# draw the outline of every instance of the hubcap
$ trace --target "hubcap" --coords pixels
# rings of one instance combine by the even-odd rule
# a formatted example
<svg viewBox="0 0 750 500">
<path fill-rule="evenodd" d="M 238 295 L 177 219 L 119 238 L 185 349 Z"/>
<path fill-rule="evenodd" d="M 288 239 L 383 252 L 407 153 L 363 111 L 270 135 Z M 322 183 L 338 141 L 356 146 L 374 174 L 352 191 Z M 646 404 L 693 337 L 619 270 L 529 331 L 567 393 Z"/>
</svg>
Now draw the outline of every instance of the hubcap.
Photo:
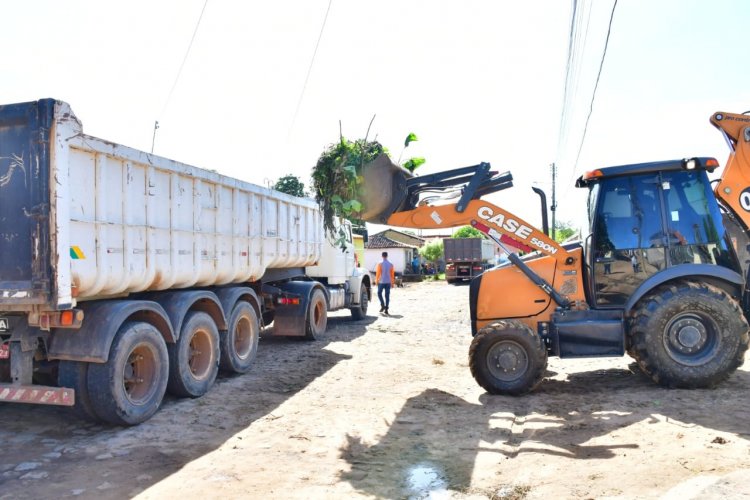
<svg viewBox="0 0 750 500">
<path fill-rule="evenodd" d="M 688 365 L 697 365 L 701 364 L 711 357 L 717 350 L 720 339 L 717 327 L 711 319 L 694 313 L 688 313 L 675 317 L 667 326 L 664 341 L 665 347 L 670 357 L 679 362 Z"/>
<path fill-rule="evenodd" d="M 320 301 L 315 304 L 313 312 L 313 322 L 319 330 L 322 326 L 322 322 L 324 314 L 324 307 L 325 305 L 323 301 Z"/>
<path fill-rule="evenodd" d="M 251 323 L 248 318 L 243 317 L 238 321 L 235 329 L 234 346 L 237 357 L 244 360 L 249 356 L 251 349 L 252 328 Z"/>
<path fill-rule="evenodd" d="M 203 330 L 197 330 L 194 334 L 190 341 L 189 350 L 189 359 L 188 364 L 193 377 L 200 380 L 208 376 L 210 372 L 212 355 L 212 345 L 209 333 Z"/>
<path fill-rule="evenodd" d="M 124 368 L 123 379 L 123 385 L 128 398 L 134 405 L 142 404 L 150 399 L 152 392 L 155 388 L 154 382 L 157 369 L 156 355 L 147 344 L 139 344 L 131 352 Z"/>
<path fill-rule="evenodd" d="M 489 349 L 487 356 L 487 362 L 489 370 L 493 376 L 502 381 L 507 382 L 515 380 L 521 377 L 528 370 L 529 364 L 529 360 L 525 350 L 521 345 L 513 341 L 508 340 L 498 342 Z"/>
</svg>

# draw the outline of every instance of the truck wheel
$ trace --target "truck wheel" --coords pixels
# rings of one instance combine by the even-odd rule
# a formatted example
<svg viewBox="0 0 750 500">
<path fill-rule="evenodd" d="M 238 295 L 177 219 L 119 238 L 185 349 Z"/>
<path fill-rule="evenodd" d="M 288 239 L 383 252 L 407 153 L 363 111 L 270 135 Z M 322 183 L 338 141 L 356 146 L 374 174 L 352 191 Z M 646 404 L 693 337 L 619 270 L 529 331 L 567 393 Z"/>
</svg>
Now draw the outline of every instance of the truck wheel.
<svg viewBox="0 0 750 500">
<path fill-rule="evenodd" d="M 492 394 L 512 395 L 516 396 L 530 392 L 541 382 L 547 363 L 547 352 L 541 338 L 523 323 L 512 320 L 504 320 L 492 324 L 480 330 L 471 343 L 469 354 L 469 360 L 471 373 L 480 386 Z"/>
<path fill-rule="evenodd" d="M 99 420 L 95 412 L 91 402 L 88 387 L 87 376 L 89 363 L 76 361 L 60 361 L 58 365 L 58 387 L 72 388 L 75 392 L 75 403 L 73 407 L 73 411 L 79 418 L 89 421 L 95 421 Z"/>
<path fill-rule="evenodd" d="M 245 373 L 250 369 L 257 354 L 260 327 L 255 309 L 247 302 L 240 301 L 235 306 L 230 317 L 227 331 L 220 339 L 220 366 L 222 370 L 238 373 Z"/>
<path fill-rule="evenodd" d="M 327 325 L 327 304 L 324 292 L 320 288 L 313 291 L 309 304 L 306 318 L 305 339 L 312 340 L 319 339 L 325 333 Z"/>
<path fill-rule="evenodd" d="M 713 386 L 725 379 L 742 364 L 748 345 L 748 324 L 737 301 L 721 289 L 705 283 L 681 282 L 658 288 L 639 302 L 630 325 L 630 350 L 642 370 L 661 386 L 683 388 L 700 388 Z"/>
<path fill-rule="evenodd" d="M 369 295 L 366 286 L 362 283 L 361 287 L 359 305 L 350 309 L 353 320 L 357 321 L 365 319 L 367 315 L 367 311 L 369 300 Z"/>
<path fill-rule="evenodd" d="M 169 360 L 169 382 L 167 388 L 169 392 L 177 396 L 190 397 L 199 397 L 208 392 L 215 380 L 218 372 L 220 338 L 217 327 L 212 318 L 206 312 L 192 312 L 186 315 L 177 342 L 168 346 Z"/>
<path fill-rule="evenodd" d="M 88 364 L 87 383 L 91 405 L 96 415 L 102 420 L 117 425 L 136 425 L 149 419 L 158 409 L 166 389 L 168 374 L 168 359 L 166 345 L 162 336 L 154 326 L 143 322 L 129 322 L 123 324 L 113 340 L 108 361 L 102 364 L 92 363 Z"/>
</svg>

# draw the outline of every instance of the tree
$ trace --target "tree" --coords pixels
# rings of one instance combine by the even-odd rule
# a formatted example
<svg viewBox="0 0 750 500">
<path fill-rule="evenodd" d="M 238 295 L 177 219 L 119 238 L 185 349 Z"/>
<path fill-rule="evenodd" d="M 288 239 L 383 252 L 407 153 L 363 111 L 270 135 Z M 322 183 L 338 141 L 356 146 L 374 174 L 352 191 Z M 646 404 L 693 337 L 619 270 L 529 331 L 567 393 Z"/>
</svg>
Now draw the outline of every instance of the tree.
<svg viewBox="0 0 750 500">
<path fill-rule="evenodd" d="M 279 178 L 274 185 L 273 189 L 293 196 L 302 197 L 306 197 L 305 187 L 298 177 L 291 174 Z"/>
<path fill-rule="evenodd" d="M 440 259 L 443 255 L 443 245 L 442 241 L 437 241 L 435 242 L 426 244 L 426 245 L 419 249 L 419 254 L 426 260 L 433 263 Z"/>
<path fill-rule="evenodd" d="M 480 231 L 471 226 L 463 226 L 454 233 L 452 237 L 455 238 L 471 238 L 484 237 L 484 234 Z"/>
<path fill-rule="evenodd" d="M 564 221 L 556 222 L 555 227 L 555 240 L 559 243 L 564 241 L 573 236 L 578 232 L 573 228 L 570 222 Z"/>
</svg>

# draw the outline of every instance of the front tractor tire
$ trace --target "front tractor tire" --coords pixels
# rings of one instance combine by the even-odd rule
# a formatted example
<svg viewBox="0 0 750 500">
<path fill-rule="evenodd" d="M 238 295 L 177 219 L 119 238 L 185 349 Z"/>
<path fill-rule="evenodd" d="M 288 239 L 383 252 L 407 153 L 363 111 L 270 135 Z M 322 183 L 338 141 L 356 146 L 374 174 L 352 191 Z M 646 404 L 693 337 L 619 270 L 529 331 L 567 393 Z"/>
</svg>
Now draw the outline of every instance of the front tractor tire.
<svg viewBox="0 0 750 500">
<path fill-rule="evenodd" d="M 547 351 L 541 338 L 527 326 L 519 321 L 504 320 L 492 324 L 480 330 L 471 343 L 469 354 L 470 371 L 478 384 L 491 394 L 519 396 L 534 390 L 542 380 L 547 364 Z"/>
<path fill-rule="evenodd" d="M 724 380 L 742 364 L 748 345 L 748 323 L 737 301 L 723 290 L 709 284 L 684 281 L 657 288 L 638 303 L 630 324 L 629 339 L 630 345 L 628 351 L 637 361 L 641 369 L 657 383 L 663 386 L 677 388 L 701 388 L 712 387 Z"/>
</svg>

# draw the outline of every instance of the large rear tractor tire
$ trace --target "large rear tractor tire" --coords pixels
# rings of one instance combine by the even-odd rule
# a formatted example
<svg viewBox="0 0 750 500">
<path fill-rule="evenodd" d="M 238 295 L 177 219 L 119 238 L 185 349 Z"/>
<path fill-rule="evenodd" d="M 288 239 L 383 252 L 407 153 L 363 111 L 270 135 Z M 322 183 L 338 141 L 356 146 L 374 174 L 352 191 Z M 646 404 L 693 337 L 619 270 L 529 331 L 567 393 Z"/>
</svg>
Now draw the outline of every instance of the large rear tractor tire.
<svg viewBox="0 0 750 500">
<path fill-rule="evenodd" d="M 542 380 L 547 364 L 547 352 L 542 339 L 525 324 L 514 320 L 502 320 L 481 329 L 472 341 L 469 353 L 469 360 L 471 373 L 480 386 L 492 394 L 519 396 L 525 394 L 536 388 Z"/>
<path fill-rule="evenodd" d="M 308 307 L 306 321 L 305 334 L 304 338 L 308 340 L 313 340 L 320 339 L 325 332 L 327 327 L 327 303 L 324 292 L 320 288 L 313 291 Z"/>
<path fill-rule="evenodd" d="M 229 320 L 228 330 L 222 337 L 220 343 L 220 369 L 236 373 L 246 373 L 252 366 L 257 353 L 260 330 L 260 326 L 256 311 L 248 302 L 240 301 L 235 306 Z"/>
<path fill-rule="evenodd" d="M 629 331 L 629 352 L 637 361 L 641 369 L 657 383 L 663 386 L 681 388 L 699 388 L 712 387 L 724 380 L 742 364 L 748 345 L 748 324 L 737 301 L 723 290 L 709 284 L 684 281 L 659 287 L 642 299 L 635 308 Z"/>
<path fill-rule="evenodd" d="M 168 345 L 169 357 L 169 383 L 167 387 L 168 391 L 176 396 L 197 398 L 205 394 L 212 387 L 218 372 L 220 339 L 217 327 L 212 318 L 206 312 L 191 312 L 185 317 L 177 343 Z"/>
<path fill-rule="evenodd" d="M 91 406 L 96 416 L 105 421 L 117 425 L 136 425 L 147 420 L 158 410 L 166 389 L 168 377 L 168 358 L 166 344 L 160 332 L 151 324 L 140 322 L 129 322 L 122 325 L 113 340 L 107 362 L 102 364 L 96 363 L 88 363 L 87 378 L 87 385 Z"/>
<path fill-rule="evenodd" d="M 361 287 L 359 305 L 355 306 L 350 309 L 353 320 L 357 321 L 365 319 L 367 315 L 367 311 L 369 302 L 369 294 L 366 286 L 362 283 Z"/>
</svg>

